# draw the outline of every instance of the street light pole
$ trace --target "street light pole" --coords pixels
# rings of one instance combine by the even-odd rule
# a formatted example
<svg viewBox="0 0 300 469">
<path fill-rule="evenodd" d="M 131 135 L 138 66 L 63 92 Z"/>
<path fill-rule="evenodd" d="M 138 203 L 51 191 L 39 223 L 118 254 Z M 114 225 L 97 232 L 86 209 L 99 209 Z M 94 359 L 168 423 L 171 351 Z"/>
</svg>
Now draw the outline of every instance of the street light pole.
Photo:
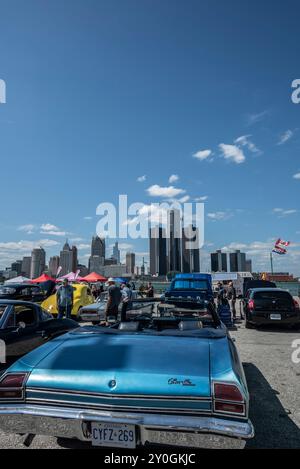
<svg viewBox="0 0 300 469">
<path fill-rule="evenodd" d="M 272 276 L 274 274 L 273 263 L 273 259 L 272 250 L 270 253 L 270 260 L 271 266 L 271 270 Z"/>
</svg>

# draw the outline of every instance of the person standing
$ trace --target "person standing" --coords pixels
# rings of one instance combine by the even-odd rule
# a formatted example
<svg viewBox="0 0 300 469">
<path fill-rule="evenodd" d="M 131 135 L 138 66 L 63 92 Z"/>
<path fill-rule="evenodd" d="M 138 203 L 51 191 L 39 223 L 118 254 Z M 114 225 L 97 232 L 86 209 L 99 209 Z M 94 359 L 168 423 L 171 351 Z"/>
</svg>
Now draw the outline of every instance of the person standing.
<svg viewBox="0 0 300 469">
<path fill-rule="evenodd" d="M 106 324 L 109 316 L 113 316 L 117 322 L 118 314 L 118 310 L 122 297 L 121 289 L 117 286 L 116 287 L 115 281 L 113 278 L 109 278 L 107 282 L 108 288 L 107 293 L 108 291 L 108 298 L 106 306 L 105 314 Z"/>
<path fill-rule="evenodd" d="M 132 309 L 132 291 L 129 285 L 124 283 L 121 285 L 122 299 L 121 319 L 122 322 L 126 322 L 127 316 L 126 318 L 127 313 L 127 309 L 128 310 Z"/>
<path fill-rule="evenodd" d="M 62 319 L 65 315 L 67 319 L 72 317 L 71 316 L 72 311 L 73 307 L 74 295 L 74 289 L 69 283 L 67 279 L 64 279 L 62 286 L 61 285 L 57 291 L 56 295 L 58 314 L 58 319 Z"/>
<path fill-rule="evenodd" d="M 227 298 L 229 302 L 230 307 L 233 319 L 236 320 L 236 298 L 237 300 L 236 290 L 234 286 L 232 281 L 230 281 L 228 286 L 227 293 Z"/>
<path fill-rule="evenodd" d="M 148 298 L 153 298 L 154 296 L 154 289 L 151 283 L 149 281 L 148 285 L 148 289 L 147 287 L 146 293 Z"/>
</svg>

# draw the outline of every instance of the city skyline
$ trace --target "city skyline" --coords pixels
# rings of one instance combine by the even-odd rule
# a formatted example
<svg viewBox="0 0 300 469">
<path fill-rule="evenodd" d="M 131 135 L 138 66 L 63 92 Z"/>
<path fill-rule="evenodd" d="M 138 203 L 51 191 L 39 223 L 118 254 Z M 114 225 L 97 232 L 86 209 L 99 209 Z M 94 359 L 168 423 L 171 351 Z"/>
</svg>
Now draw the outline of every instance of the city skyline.
<svg viewBox="0 0 300 469">
<path fill-rule="evenodd" d="M 300 218 L 299 106 L 292 101 L 292 83 L 298 76 L 299 28 L 297 20 L 300 7 L 294 0 L 282 7 L 278 2 L 272 5 L 272 21 L 268 21 L 270 6 L 256 0 L 239 3 L 235 1 L 203 3 L 191 0 L 188 6 L 183 2 L 133 1 L 131 9 L 123 2 L 74 2 L 53 0 L 49 8 L 33 0 L 18 3 L 18 15 L 13 4 L 4 1 L 1 11 L 1 77 L 6 83 L 6 104 L 0 104 L 0 150 L 2 157 L 2 191 L 10 202 L 3 202 L 0 227 L 0 269 L 41 246 L 52 256 L 58 253 L 66 237 L 77 245 L 79 261 L 86 264 L 89 256 L 89 241 L 95 232 L 98 219 L 96 208 L 102 202 L 116 204 L 119 193 L 128 195 L 129 203 L 140 202 L 146 207 L 153 202 L 180 200 L 205 202 L 205 245 L 202 254 L 203 270 L 209 268 L 211 251 L 224 248 L 228 250 L 242 249 L 252 259 L 255 272 L 269 270 L 269 256 L 274 240 L 280 236 L 292 242 L 288 254 L 274 259 L 274 269 L 300 274 Z M 148 240 L 129 240 L 119 240 L 122 262 L 128 250 L 135 251 L 138 266 L 147 255 Z M 116 239 L 111 239 L 107 250 L 111 252 Z M 14 28 L 5 18 L 14 18 Z M 277 61 L 274 49 L 282 59 Z"/>
</svg>

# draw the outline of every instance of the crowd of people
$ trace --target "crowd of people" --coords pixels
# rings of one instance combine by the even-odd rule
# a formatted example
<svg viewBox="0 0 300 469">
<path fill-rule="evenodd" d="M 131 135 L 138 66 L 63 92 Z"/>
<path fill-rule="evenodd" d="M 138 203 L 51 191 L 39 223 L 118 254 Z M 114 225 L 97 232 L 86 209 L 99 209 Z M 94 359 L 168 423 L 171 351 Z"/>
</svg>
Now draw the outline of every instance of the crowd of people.
<svg viewBox="0 0 300 469">
<path fill-rule="evenodd" d="M 114 318 L 116 321 L 121 303 L 121 321 L 126 321 L 127 317 L 127 310 L 130 310 L 132 306 L 133 294 L 135 290 L 135 284 L 132 282 L 123 282 L 118 286 L 114 278 L 109 278 L 105 286 L 108 288 L 105 290 L 103 284 L 96 284 L 92 285 L 91 290 L 93 297 L 94 295 L 95 302 L 101 295 L 105 291 L 107 292 L 107 299 L 104 324 L 108 324 L 108 318 Z M 74 296 L 74 289 L 67 279 L 64 279 L 63 284 L 57 289 L 56 296 L 58 311 L 58 318 L 71 318 L 71 313 L 73 308 Z M 143 297 L 154 298 L 154 288 L 150 282 L 146 287 L 142 284 L 139 290 L 139 295 Z"/>
<path fill-rule="evenodd" d="M 235 320 L 237 319 L 237 312 L 236 307 L 237 295 L 236 290 L 232 281 L 227 285 L 223 284 L 222 282 L 218 282 L 217 289 L 216 288 L 217 296 L 217 303 L 218 307 L 224 306 L 228 306 L 229 307 L 231 311 L 232 319 Z M 244 320 L 243 316 L 242 309 L 240 309 L 240 318 Z"/>
</svg>

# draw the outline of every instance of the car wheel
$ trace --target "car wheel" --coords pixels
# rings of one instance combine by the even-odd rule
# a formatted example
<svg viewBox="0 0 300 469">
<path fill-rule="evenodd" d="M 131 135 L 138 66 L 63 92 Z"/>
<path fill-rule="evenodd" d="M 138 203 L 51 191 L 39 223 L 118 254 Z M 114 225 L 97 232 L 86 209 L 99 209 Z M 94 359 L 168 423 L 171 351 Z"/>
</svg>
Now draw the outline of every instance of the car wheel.
<svg viewBox="0 0 300 469">
<path fill-rule="evenodd" d="M 254 327 L 253 323 L 252 325 L 247 319 L 245 323 L 245 328 L 248 329 L 253 329 Z"/>
</svg>

